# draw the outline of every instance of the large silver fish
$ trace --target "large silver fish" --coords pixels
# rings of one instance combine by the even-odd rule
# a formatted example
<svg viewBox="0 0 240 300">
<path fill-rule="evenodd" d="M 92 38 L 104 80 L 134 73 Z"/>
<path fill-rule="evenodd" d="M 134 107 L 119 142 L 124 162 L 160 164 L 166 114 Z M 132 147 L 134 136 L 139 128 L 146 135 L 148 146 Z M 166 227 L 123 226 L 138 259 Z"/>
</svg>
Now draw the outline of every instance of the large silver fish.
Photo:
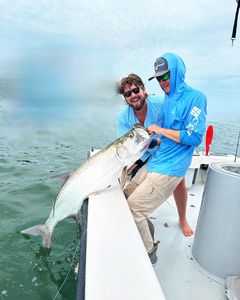
<svg viewBox="0 0 240 300">
<path fill-rule="evenodd" d="M 70 216 L 76 217 L 83 203 L 84 199 L 101 191 L 113 184 L 118 178 L 122 178 L 123 182 L 127 169 L 144 154 L 150 142 L 150 137 L 146 129 L 141 124 L 135 124 L 133 128 L 126 134 L 121 137 L 99 152 L 94 155 L 75 171 L 66 181 L 59 191 L 48 218 L 44 224 L 37 225 L 20 232 L 24 234 L 39 235 L 43 235 L 42 246 L 50 249 L 52 233 L 56 224 L 60 221 Z"/>
</svg>

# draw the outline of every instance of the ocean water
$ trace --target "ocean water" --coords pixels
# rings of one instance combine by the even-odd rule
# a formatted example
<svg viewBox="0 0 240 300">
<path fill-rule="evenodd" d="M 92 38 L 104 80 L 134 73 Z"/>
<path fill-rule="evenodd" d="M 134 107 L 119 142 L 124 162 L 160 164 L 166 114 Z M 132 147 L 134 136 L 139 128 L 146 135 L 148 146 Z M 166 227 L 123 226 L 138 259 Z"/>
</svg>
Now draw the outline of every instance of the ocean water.
<svg viewBox="0 0 240 300">
<path fill-rule="evenodd" d="M 116 119 L 119 112 L 124 105 L 124 101 L 113 92 L 111 101 L 102 97 L 94 101 L 90 99 L 85 102 L 66 99 L 58 104 L 53 101 L 43 106 L 24 104 L 16 106 L 14 100 L 2 97 L 1 101 L 0 180 L 0 247 L 1 251 L 0 262 L 0 299 L 75 299 L 76 287 L 76 275 L 74 271 L 78 258 L 78 249 L 80 237 L 80 231 L 74 220 L 68 219 L 61 222 L 55 228 L 50 255 L 41 248 L 41 237 L 25 237 L 19 232 L 23 229 L 45 221 L 62 182 L 57 176 L 75 169 L 86 159 L 88 150 L 92 147 L 102 148 L 115 139 Z M 208 124 L 214 125 L 214 137 L 211 147 L 211 152 L 221 154 L 235 154 L 240 119 L 226 116 L 208 120 Z M 205 151 L 204 141 L 198 150 Z M 12 88 L 17 84 L 12 82 Z M 234 123 L 236 130 L 232 130 Z"/>
<path fill-rule="evenodd" d="M 118 113 L 125 104 L 122 98 L 116 94 L 115 85 L 117 80 L 131 72 L 139 74 L 144 80 L 147 90 L 151 93 L 161 93 L 156 82 L 148 82 L 147 78 L 152 74 L 153 62 L 162 52 L 176 52 L 185 59 L 187 67 L 187 83 L 205 92 L 208 99 L 208 125 L 214 125 L 214 138 L 210 149 L 212 154 L 235 154 L 240 127 L 239 84 L 239 45 L 237 40 L 234 47 L 230 46 L 229 36 L 235 11 L 235 1 L 230 5 L 229 1 L 207 1 L 200 6 L 193 1 L 178 0 L 160 3 L 154 0 L 133 2 L 97 0 L 91 3 L 85 0 L 77 1 L 71 0 L 58 2 L 50 0 L 46 1 L 19 0 L 9 3 L 5 1 L 0 2 L 0 35 L 1 39 L 0 56 L 0 254 L 0 300 L 13 300 L 17 299 L 32 300 L 75 299 L 76 289 L 76 277 L 74 269 L 78 259 L 78 251 L 80 236 L 80 229 L 72 219 L 64 220 L 56 226 L 52 241 L 52 249 L 50 255 L 41 248 L 41 237 L 25 237 L 19 232 L 23 229 L 45 221 L 62 182 L 58 175 L 74 170 L 86 159 L 88 150 L 93 148 L 103 148 L 116 138 L 116 121 Z M 205 140 L 197 150 L 205 152 Z M 224 68 L 220 62 L 224 56 Z"/>
<path fill-rule="evenodd" d="M 54 233 L 52 248 L 50 255 L 41 248 L 41 238 L 26 238 L 21 234 L 20 230 L 45 221 L 58 191 L 62 184 L 62 179 L 54 177 L 75 169 L 86 159 L 88 150 L 92 147 L 102 148 L 111 142 L 115 137 L 115 120 L 117 116 L 117 106 L 115 102 L 110 104 L 103 99 L 101 104 L 88 102 L 87 107 L 68 101 L 68 106 L 51 104 L 44 108 L 26 106 L 19 108 L 10 107 L 9 100 L 1 99 L 1 134 L 0 149 L 1 153 L 0 162 L 0 247 L 1 251 L 0 262 L 0 299 L 61 299 L 75 299 L 76 289 L 76 276 L 74 269 L 78 260 L 78 256 L 80 233 L 79 227 L 73 219 L 68 219 L 58 225 Z M 108 106 L 108 118 L 104 112 Z M 64 281 L 65 283 L 59 294 L 58 292 Z"/>
</svg>

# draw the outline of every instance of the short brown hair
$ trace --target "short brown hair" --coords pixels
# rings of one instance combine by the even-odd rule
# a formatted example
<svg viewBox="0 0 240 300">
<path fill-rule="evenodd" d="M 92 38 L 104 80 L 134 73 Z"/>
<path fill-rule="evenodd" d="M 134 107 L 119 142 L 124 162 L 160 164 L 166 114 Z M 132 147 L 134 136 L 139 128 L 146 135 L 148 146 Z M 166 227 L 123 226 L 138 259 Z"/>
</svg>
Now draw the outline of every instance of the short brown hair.
<svg viewBox="0 0 240 300">
<path fill-rule="evenodd" d="M 121 94 L 125 93 L 124 92 L 124 88 L 127 84 L 130 85 L 134 84 L 140 87 L 146 88 L 144 86 L 144 84 L 141 78 L 137 75 L 133 73 L 132 73 L 127 76 L 128 77 L 123 77 L 120 81 L 118 85 L 118 92 Z"/>
</svg>

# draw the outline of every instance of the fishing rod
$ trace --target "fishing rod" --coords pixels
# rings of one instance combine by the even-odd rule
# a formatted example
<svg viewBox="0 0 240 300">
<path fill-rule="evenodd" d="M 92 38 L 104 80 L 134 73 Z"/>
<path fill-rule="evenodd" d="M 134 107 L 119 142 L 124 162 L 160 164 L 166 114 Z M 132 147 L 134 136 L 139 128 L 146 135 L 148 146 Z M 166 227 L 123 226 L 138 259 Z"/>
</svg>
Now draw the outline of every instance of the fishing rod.
<svg viewBox="0 0 240 300">
<path fill-rule="evenodd" d="M 237 29 L 238 17 L 239 12 L 240 0 L 236 0 L 238 4 L 237 5 L 236 14 L 235 12 L 235 17 L 234 21 L 232 34 L 231 38 L 232 42 L 232 47 L 233 45 L 233 43 L 236 38 Z"/>
<path fill-rule="evenodd" d="M 237 144 L 235 156 L 234 162 L 236 162 L 236 160 L 238 152 L 239 143 L 240 139 L 240 129 L 239 132 Z"/>
</svg>

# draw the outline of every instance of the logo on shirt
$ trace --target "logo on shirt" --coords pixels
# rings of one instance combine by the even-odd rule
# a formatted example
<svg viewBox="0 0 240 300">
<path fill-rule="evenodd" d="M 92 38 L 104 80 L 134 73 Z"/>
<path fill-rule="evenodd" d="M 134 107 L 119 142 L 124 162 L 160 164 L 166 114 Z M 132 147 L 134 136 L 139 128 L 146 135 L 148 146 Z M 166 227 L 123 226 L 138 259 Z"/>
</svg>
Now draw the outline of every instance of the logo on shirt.
<svg viewBox="0 0 240 300">
<path fill-rule="evenodd" d="M 195 106 L 192 110 L 190 114 L 194 116 L 196 118 L 198 118 L 199 114 L 200 116 L 201 110 L 201 109 Z"/>
<path fill-rule="evenodd" d="M 188 136 L 190 136 L 194 130 L 198 123 L 198 118 L 201 112 L 201 109 L 195 106 L 192 110 L 190 114 L 191 115 L 194 117 L 191 121 L 186 127 L 187 128 L 187 132 Z"/>
</svg>

